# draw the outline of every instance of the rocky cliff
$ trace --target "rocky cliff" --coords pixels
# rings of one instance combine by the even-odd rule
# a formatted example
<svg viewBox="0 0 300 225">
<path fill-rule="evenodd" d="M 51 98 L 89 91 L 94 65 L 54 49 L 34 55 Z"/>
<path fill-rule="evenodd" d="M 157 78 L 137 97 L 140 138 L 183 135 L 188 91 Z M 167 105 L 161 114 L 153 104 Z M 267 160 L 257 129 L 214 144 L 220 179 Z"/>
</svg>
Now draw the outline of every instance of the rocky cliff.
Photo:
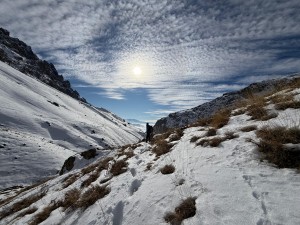
<svg viewBox="0 0 300 225">
<path fill-rule="evenodd" d="M 64 79 L 62 75 L 59 75 L 56 69 L 52 63 L 48 63 L 47 61 L 39 59 L 36 54 L 32 51 L 31 47 L 26 44 L 20 40 L 16 38 L 10 37 L 10 32 L 2 28 L 0 28 L 0 60 L 23 73 L 34 77 L 40 80 L 50 86 L 74 98 L 85 102 L 85 99 L 80 97 L 79 93 L 75 90 L 72 89 L 69 81 Z"/>
</svg>

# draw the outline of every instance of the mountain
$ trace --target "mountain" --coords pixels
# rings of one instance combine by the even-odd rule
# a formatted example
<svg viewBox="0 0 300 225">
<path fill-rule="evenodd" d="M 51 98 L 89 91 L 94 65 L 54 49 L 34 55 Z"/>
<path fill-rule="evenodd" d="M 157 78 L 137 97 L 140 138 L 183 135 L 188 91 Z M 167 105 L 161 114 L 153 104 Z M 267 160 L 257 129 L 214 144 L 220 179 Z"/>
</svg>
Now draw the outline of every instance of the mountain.
<svg viewBox="0 0 300 225">
<path fill-rule="evenodd" d="M 146 122 L 135 119 L 126 119 L 127 122 L 134 126 L 138 128 L 142 131 L 145 132 L 145 128 L 146 130 L 145 126 Z"/>
<path fill-rule="evenodd" d="M 71 97 L 45 84 L 33 76 L 28 76 L 16 70 L 7 64 L 0 62 L 0 148 L 1 152 L 0 157 L 0 188 L 4 188 L 16 185 L 25 185 L 41 179 L 43 177 L 56 174 L 60 170 L 62 165 L 66 158 L 80 152 L 93 148 L 101 150 L 109 150 L 115 147 L 137 142 L 142 139 L 141 132 L 136 128 L 112 113 L 104 109 L 95 107 L 89 104 Z"/>
<path fill-rule="evenodd" d="M 299 212 L 300 208 L 299 200 L 300 182 L 300 82 L 294 82 L 289 85 L 263 96 L 251 96 L 238 104 L 230 111 L 220 111 L 203 124 L 198 124 L 180 129 L 174 129 L 155 137 L 150 144 L 144 142 L 118 147 L 113 147 L 111 151 L 91 150 L 69 158 L 64 167 L 70 168 L 61 175 L 56 175 L 49 179 L 31 186 L 0 192 L 0 225 L 38 224 L 87 225 L 103 224 L 124 225 L 186 224 L 184 225 L 203 224 L 215 225 L 220 224 L 234 224 L 253 225 L 280 224 L 291 225 L 300 224 Z M 44 100 L 50 106 L 58 111 L 60 108 Z M 63 107 L 63 102 L 58 102 L 59 99 L 50 99 Z"/>
<path fill-rule="evenodd" d="M 183 127 L 195 122 L 200 119 L 205 119 L 207 118 L 219 110 L 223 108 L 230 107 L 240 100 L 244 99 L 250 95 L 257 94 L 263 94 L 272 90 L 275 90 L 282 86 L 286 86 L 296 81 L 300 80 L 300 74 L 293 74 L 292 76 L 277 79 L 267 80 L 260 82 L 251 84 L 247 87 L 241 90 L 233 92 L 226 93 L 222 95 L 222 96 L 198 106 L 191 109 L 181 111 L 173 113 L 171 113 L 166 117 L 160 119 L 155 123 L 154 128 L 154 133 L 161 133 L 166 131 L 171 128 Z"/>
<path fill-rule="evenodd" d="M 30 46 L 27 45 L 19 39 L 10 37 L 10 32 L 0 27 L 0 61 L 4 62 L 19 71 L 30 76 L 32 76 L 40 80 L 44 83 L 76 99 L 86 102 L 86 101 L 83 97 L 82 99 L 77 91 L 72 89 L 69 81 L 65 80 L 62 75 L 59 75 L 56 69 L 53 64 L 43 60 L 39 59 L 33 52 Z"/>
</svg>

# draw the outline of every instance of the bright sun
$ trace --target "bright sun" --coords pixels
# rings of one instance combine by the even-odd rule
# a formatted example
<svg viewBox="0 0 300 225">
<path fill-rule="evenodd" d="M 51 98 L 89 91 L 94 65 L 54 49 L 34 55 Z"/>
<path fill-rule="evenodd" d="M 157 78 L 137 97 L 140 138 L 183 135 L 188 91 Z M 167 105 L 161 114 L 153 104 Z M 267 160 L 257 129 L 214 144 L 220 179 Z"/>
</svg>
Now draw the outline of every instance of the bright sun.
<svg viewBox="0 0 300 225">
<path fill-rule="evenodd" d="M 134 70 L 132 70 L 134 75 L 138 77 L 139 76 L 142 74 L 142 69 L 138 66 L 137 66 L 132 69 Z"/>
</svg>

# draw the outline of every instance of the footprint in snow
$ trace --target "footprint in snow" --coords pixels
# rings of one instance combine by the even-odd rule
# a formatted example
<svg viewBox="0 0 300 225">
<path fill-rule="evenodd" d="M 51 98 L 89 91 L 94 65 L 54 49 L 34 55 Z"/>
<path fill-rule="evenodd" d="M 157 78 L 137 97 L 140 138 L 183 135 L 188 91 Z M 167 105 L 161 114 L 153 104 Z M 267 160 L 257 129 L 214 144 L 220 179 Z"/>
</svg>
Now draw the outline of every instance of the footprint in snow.
<svg viewBox="0 0 300 225">
<path fill-rule="evenodd" d="M 129 192 L 131 196 L 138 190 L 142 183 L 142 181 L 137 179 L 136 179 L 134 180 L 133 180 L 129 189 Z"/>
</svg>

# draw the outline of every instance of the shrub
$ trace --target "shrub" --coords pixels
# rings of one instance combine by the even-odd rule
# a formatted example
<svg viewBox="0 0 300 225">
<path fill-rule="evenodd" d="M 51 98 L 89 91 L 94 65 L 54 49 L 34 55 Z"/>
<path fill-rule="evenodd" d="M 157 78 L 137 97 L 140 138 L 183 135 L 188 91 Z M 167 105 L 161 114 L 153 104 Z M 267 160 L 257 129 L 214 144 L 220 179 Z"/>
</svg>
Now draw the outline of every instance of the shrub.
<svg viewBox="0 0 300 225">
<path fill-rule="evenodd" d="M 296 144 L 300 144 L 300 130 L 298 127 L 288 128 L 278 126 L 273 128 L 265 127 L 257 131 L 256 134 L 261 140 L 257 143 L 258 150 L 264 153 L 266 159 L 281 168 L 300 168 L 300 152 L 299 146 L 294 146 L 295 149 L 283 145 L 289 143 Z"/>
<path fill-rule="evenodd" d="M 160 169 L 160 172 L 163 174 L 170 174 L 174 172 L 175 171 L 175 167 L 173 165 L 169 164 L 170 165 L 165 165 L 164 167 Z"/>
<path fill-rule="evenodd" d="M 128 163 L 124 160 L 118 160 L 120 161 L 116 161 L 112 166 L 110 170 L 110 173 L 114 175 L 112 176 L 116 176 L 121 174 L 127 171 L 127 169 Z"/>
<path fill-rule="evenodd" d="M 98 200 L 104 197 L 110 193 L 110 188 L 109 188 L 106 186 L 101 186 L 97 185 L 92 187 L 82 194 L 82 195 L 78 202 L 77 207 L 81 207 L 85 209 L 92 205 Z"/>
<path fill-rule="evenodd" d="M 184 219 L 186 219 L 192 217 L 196 214 L 196 201 L 195 203 L 196 198 L 189 197 L 180 203 L 180 205 L 175 208 L 175 212 L 170 212 L 166 214 L 164 218 L 166 222 L 171 224 L 172 225 L 180 225 Z"/>
<path fill-rule="evenodd" d="M 244 127 L 240 129 L 242 132 L 249 132 L 257 129 L 257 126 L 255 125 L 251 125 Z"/>
</svg>

